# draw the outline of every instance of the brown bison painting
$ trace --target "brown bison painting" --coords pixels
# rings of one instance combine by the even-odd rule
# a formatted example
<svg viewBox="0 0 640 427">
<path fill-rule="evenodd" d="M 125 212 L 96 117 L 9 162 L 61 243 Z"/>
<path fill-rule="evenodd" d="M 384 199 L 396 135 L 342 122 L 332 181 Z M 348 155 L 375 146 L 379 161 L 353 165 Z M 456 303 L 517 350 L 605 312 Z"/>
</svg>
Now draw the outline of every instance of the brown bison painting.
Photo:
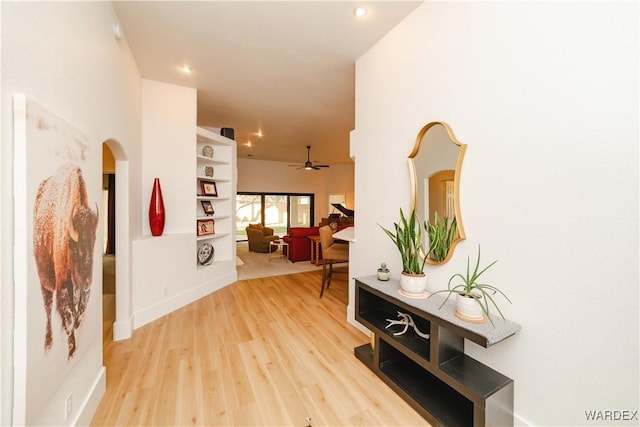
<svg viewBox="0 0 640 427">
<path fill-rule="evenodd" d="M 51 322 L 51 314 L 54 295 L 56 299 L 56 308 L 62 321 L 62 326 L 68 338 L 68 359 L 72 358 L 76 353 L 75 331 L 81 324 L 91 291 L 94 247 L 99 218 L 97 204 L 94 211 L 89 207 L 86 184 L 80 168 L 73 163 L 66 163 L 59 167 L 55 174 L 41 182 L 36 196 L 34 210 L 33 249 L 47 318 L 44 345 L 46 352 L 50 349 L 53 342 Z"/>
</svg>

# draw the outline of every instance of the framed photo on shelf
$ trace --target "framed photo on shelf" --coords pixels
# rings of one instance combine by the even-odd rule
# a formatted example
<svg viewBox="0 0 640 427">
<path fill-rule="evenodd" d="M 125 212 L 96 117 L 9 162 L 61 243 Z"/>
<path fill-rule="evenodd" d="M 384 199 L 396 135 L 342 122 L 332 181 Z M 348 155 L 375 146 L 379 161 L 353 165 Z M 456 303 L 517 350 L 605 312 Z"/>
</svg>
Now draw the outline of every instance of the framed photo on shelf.
<svg viewBox="0 0 640 427">
<path fill-rule="evenodd" d="M 218 195 L 217 191 L 216 182 L 212 181 L 200 180 L 201 194 L 203 196 L 213 196 L 217 197 Z"/>
<path fill-rule="evenodd" d="M 205 220 L 197 220 L 197 236 L 210 235 L 215 234 L 215 223 L 214 219 L 207 219 Z"/>
<path fill-rule="evenodd" d="M 215 212 L 212 204 L 211 201 L 207 200 L 202 200 L 201 203 L 203 210 L 205 215 L 210 216 L 208 215 L 213 215 Z"/>
</svg>

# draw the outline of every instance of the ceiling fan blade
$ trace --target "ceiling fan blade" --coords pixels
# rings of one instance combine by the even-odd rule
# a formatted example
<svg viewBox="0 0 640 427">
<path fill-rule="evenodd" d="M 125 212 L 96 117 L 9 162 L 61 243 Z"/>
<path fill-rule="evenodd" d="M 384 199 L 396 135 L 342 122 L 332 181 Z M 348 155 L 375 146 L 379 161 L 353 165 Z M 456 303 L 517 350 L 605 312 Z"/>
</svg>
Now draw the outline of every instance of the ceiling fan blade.
<svg viewBox="0 0 640 427">
<path fill-rule="evenodd" d="M 308 170 L 312 169 L 315 170 L 319 170 L 322 168 L 327 168 L 331 166 L 327 165 L 318 165 L 312 164 L 314 163 L 310 161 L 310 150 L 311 146 L 308 145 L 306 146 L 307 150 L 307 160 L 304 164 L 300 165 L 301 164 L 294 165 L 290 164 L 287 166 L 293 167 L 297 167 L 297 169 L 304 169 Z"/>
</svg>

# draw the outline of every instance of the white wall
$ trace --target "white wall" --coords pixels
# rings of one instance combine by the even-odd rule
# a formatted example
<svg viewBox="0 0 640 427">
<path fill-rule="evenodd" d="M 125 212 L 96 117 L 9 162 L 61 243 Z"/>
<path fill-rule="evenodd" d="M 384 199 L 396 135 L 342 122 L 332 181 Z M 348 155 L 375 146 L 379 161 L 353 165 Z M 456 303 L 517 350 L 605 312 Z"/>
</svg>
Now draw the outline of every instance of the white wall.
<svg viewBox="0 0 640 427">
<path fill-rule="evenodd" d="M 75 358 L 73 368 L 40 410 L 26 414 L 18 412 L 12 421 L 13 406 L 22 407 L 31 396 L 13 396 L 14 378 L 12 364 L 15 350 L 19 355 L 20 349 L 14 349 L 13 330 L 23 330 L 24 325 L 14 325 L 14 280 L 12 247 L 14 220 L 18 227 L 26 218 L 14 217 L 12 196 L 13 156 L 11 93 L 22 93 L 76 127 L 88 137 L 92 151 L 101 153 L 103 140 L 113 139 L 126 149 L 126 157 L 131 164 L 131 182 L 139 182 L 141 95 L 140 75 L 125 40 L 118 41 L 113 37 L 112 26 L 116 18 L 110 2 L 68 2 L 62 3 L 2 2 L 2 108 L 1 112 L 2 134 L 2 244 L 1 327 L 2 369 L 1 374 L 2 400 L 0 425 L 20 423 L 56 425 L 89 422 L 104 387 L 104 372 L 102 365 L 101 321 L 96 319 L 92 324 L 83 323 L 81 327 L 98 330 L 97 339 Z M 130 187 L 131 230 L 140 233 L 140 191 L 138 185 Z M 96 155 L 95 169 L 85 171 L 85 178 L 91 185 L 100 186 L 102 178 L 100 155 Z M 69 393 L 73 393 L 73 412 L 67 420 L 64 415 L 64 401 Z M 93 290 L 101 289 L 102 277 L 93 275 Z M 91 298 L 100 298 L 100 291 L 95 291 Z M 105 211 L 99 202 L 100 213 Z"/>
<path fill-rule="evenodd" d="M 143 225 L 143 235 L 133 237 L 131 248 L 131 315 L 128 330 L 123 338 L 129 338 L 134 330 L 237 280 L 234 231 L 233 224 L 226 230 L 224 224 L 230 224 L 230 218 L 217 218 L 217 231 L 225 231 L 230 235 L 216 240 L 216 262 L 206 268 L 198 269 L 195 257 L 197 247 L 195 231 L 196 225 L 197 164 L 196 89 L 188 88 L 144 79 L 142 83 L 143 101 L 143 131 L 142 194 L 146 202 L 140 215 Z M 154 177 L 160 178 L 166 215 L 165 227 L 161 236 L 150 236 L 148 216 L 148 209 Z M 219 177 L 228 178 L 227 182 L 218 183 L 221 197 L 235 194 L 235 180 L 231 179 L 234 174 L 236 153 L 235 145 L 216 146 L 216 159 L 229 162 L 218 169 Z M 234 202 L 232 196 L 227 211 L 233 210 Z"/>
<path fill-rule="evenodd" d="M 154 179 L 159 178 L 162 191 L 166 214 L 164 234 L 181 233 L 194 233 L 194 203 L 196 167 L 195 156 L 197 91 L 194 89 L 143 79 L 143 141 L 142 188 L 143 199 L 146 203 L 142 210 L 143 235 L 150 235 L 148 211 Z M 192 192 L 184 191 L 193 188 Z"/>
<path fill-rule="evenodd" d="M 372 274 L 382 260 L 389 265 L 396 278 L 402 268 L 396 249 L 375 223 L 390 226 L 397 218 L 399 207 L 409 210 L 409 177 L 406 158 L 422 125 L 438 119 L 450 124 L 459 140 L 468 145 L 461 176 L 460 199 L 467 240 L 458 245 L 452 261 L 441 267 L 428 266 L 426 273 L 434 286 L 445 289 L 449 276 L 464 269 L 467 255 L 474 255 L 480 243 L 485 262 L 500 260 L 485 277 L 512 298 L 513 304 L 503 304 L 507 317 L 524 327 L 517 335 L 487 350 L 468 342 L 466 352 L 515 380 L 515 421 L 533 425 L 597 425 L 584 417 L 587 410 L 639 410 L 638 139 L 638 4 L 634 2 L 426 2 L 356 62 L 356 128 L 353 133 L 351 152 L 355 155 L 358 222 L 350 272 L 355 276 Z"/>
<path fill-rule="evenodd" d="M 332 165 L 327 169 L 316 171 L 308 171 L 287 166 L 291 163 L 245 159 L 238 159 L 238 192 L 264 192 L 315 193 L 315 199 L 314 219 L 316 224 L 323 218 L 327 216 L 328 208 L 328 194 L 345 194 L 347 208 L 354 209 L 354 164 L 340 165 Z"/>
</svg>

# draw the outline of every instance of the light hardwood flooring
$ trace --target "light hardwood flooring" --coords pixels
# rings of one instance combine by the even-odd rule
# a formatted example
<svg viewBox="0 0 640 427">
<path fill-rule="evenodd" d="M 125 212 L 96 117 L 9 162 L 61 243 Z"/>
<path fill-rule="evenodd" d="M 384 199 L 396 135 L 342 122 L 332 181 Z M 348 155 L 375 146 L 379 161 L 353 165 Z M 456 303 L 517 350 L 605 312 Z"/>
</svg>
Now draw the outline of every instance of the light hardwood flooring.
<svg viewBox="0 0 640 427">
<path fill-rule="evenodd" d="M 321 278 L 321 271 L 239 281 L 136 330 L 131 339 L 117 342 L 110 340 L 113 316 L 105 316 L 104 364 L 107 369 L 107 390 L 92 421 L 92 425 L 161 425 L 306 426 L 309 417 L 313 426 L 401 425 L 410 426 L 428 425 L 422 418 L 353 355 L 353 348 L 369 341 L 368 337 L 346 322 L 347 282 L 335 277 L 322 299 L 318 298 Z M 113 295 L 104 295 L 105 305 L 113 304 Z"/>
</svg>

